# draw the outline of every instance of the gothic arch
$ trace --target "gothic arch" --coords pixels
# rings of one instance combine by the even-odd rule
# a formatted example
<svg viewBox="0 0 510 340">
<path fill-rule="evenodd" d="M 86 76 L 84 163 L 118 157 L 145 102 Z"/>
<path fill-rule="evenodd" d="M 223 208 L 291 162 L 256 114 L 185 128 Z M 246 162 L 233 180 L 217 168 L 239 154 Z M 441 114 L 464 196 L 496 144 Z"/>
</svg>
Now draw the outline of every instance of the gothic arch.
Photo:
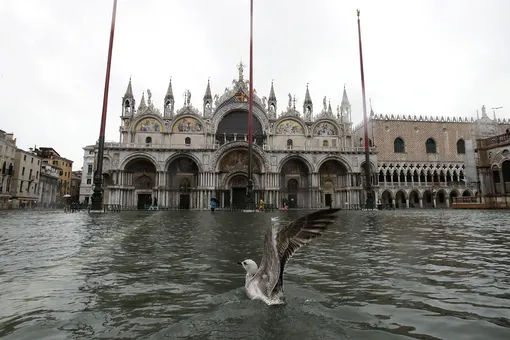
<svg viewBox="0 0 510 340">
<path fill-rule="evenodd" d="M 310 135 L 310 131 L 308 130 L 307 126 L 303 120 L 299 117 L 295 116 L 291 116 L 287 115 L 287 116 L 280 117 L 274 124 L 274 125 L 270 132 L 273 134 L 277 135 L 277 129 L 280 123 L 287 121 L 293 121 L 300 125 L 303 131 L 303 133 L 293 133 L 292 135 L 298 136 L 303 135 L 305 136 Z M 282 134 L 281 132 L 280 135 Z"/>
<path fill-rule="evenodd" d="M 370 162 L 370 170 L 372 174 L 374 174 L 378 173 L 376 165 L 372 162 L 370 160 L 369 164 Z M 364 169 L 365 161 L 363 161 L 360 165 L 360 171 L 364 171 Z"/>
<path fill-rule="evenodd" d="M 148 153 L 144 152 L 138 152 L 127 156 L 121 163 L 120 161 L 121 166 L 118 169 L 125 170 L 126 165 L 131 161 L 137 159 L 142 159 L 150 161 L 155 167 L 157 172 L 162 170 L 159 165 L 158 161 L 153 156 Z"/>
<path fill-rule="evenodd" d="M 136 127 L 140 121 L 141 122 L 143 120 L 148 118 L 156 120 L 160 124 L 161 128 L 159 132 L 150 132 L 153 133 L 164 133 L 165 123 L 160 116 L 153 114 L 149 113 L 145 113 L 135 117 L 131 124 L 129 126 L 129 130 L 132 132 L 139 132 L 141 131 L 136 131 Z"/>
<path fill-rule="evenodd" d="M 221 183 L 221 188 L 226 189 L 228 189 L 230 181 L 235 177 L 239 176 L 243 176 L 247 178 L 248 178 L 248 173 L 245 171 L 236 171 L 231 173 L 226 176 L 223 176 Z M 256 177 L 258 176 L 253 176 L 252 179 L 254 187 L 254 189 L 259 189 L 260 185 Z"/>
<path fill-rule="evenodd" d="M 211 124 L 213 133 L 217 133 L 216 132 L 220 123 L 226 115 L 232 112 L 239 111 L 244 111 L 248 112 L 248 103 L 232 103 L 220 107 L 213 115 Z M 258 119 L 261 124 L 263 131 L 265 130 L 268 125 L 268 120 L 264 112 L 257 107 L 258 106 L 253 105 L 253 115 Z"/>
<path fill-rule="evenodd" d="M 408 199 L 409 198 L 409 194 L 406 190 L 402 189 L 400 189 L 395 193 L 395 197 L 396 197 L 400 194 L 402 194 L 405 199 Z"/>
<path fill-rule="evenodd" d="M 314 171 L 313 166 L 305 157 L 300 155 L 291 154 L 286 156 L 279 162 L 277 172 L 279 173 L 281 172 L 283 167 L 288 161 L 293 160 L 295 159 L 303 162 L 308 169 L 308 172 L 311 173 Z"/>
<path fill-rule="evenodd" d="M 166 159 L 165 164 L 163 168 L 168 169 L 171 163 L 176 160 L 180 158 L 187 158 L 193 161 L 197 165 L 199 172 L 203 172 L 203 166 L 198 157 L 193 154 L 189 153 L 179 152 L 175 153 Z"/>
<path fill-rule="evenodd" d="M 179 115 L 174 118 L 172 124 L 171 124 L 169 132 L 175 133 L 196 134 L 203 134 L 205 131 L 205 124 L 204 120 L 200 116 L 186 112 L 187 113 L 181 114 Z M 194 121 L 195 121 L 195 123 L 192 128 L 191 126 L 192 131 L 174 131 L 174 128 L 178 126 L 181 121 L 185 122 L 187 118 L 190 123 Z"/>
<path fill-rule="evenodd" d="M 320 161 L 316 164 L 314 171 L 315 172 L 319 172 L 320 167 L 326 162 L 330 160 L 334 160 L 338 161 L 346 167 L 348 173 L 350 173 L 352 172 L 352 168 L 351 167 L 346 159 L 340 156 L 331 155 L 325 157 Z"/>
<path fill-rule="evenodd" d="M 462 196 L 466 197 L 473 196 L 474 196 L 474 195 L 473 191 L 469 189 L 465 189 L 462 194 Z"/>
<path fill-rule="evenodd" d="M 331 124 L 334 128 L 336 130 L 334 135 L 324 135 L 334 137 L 340 136 L 340 132 L 341 130 L 338 124 L 332 119 L 327 118 L 323 118 L 321 119 L 320 119 L 313 124 L 311 130 L 310 129 L 310 134 L 314 136 L 322 136 L 315 133 L 317 127 L 322 123 L 322 124 L 326 123 Z"/>
<path fill-rule="evenodd" d="M 241 149 L 248 150 L 248 142 L 231 142 L 222 145 L 213 155 L 210 163 L 211 167 L 214 171 L 218 171 L 219 163 L 223 157 L 231 151 L 235 149 Z M 263 167 L 261 170 L 262 173 L 268 172 L 271 168 L 270 164 L 268 160 L 265 152 L 256 144 L 252 144 L 253 151 L 253 155 L 259 158 Z"/>
</svg>

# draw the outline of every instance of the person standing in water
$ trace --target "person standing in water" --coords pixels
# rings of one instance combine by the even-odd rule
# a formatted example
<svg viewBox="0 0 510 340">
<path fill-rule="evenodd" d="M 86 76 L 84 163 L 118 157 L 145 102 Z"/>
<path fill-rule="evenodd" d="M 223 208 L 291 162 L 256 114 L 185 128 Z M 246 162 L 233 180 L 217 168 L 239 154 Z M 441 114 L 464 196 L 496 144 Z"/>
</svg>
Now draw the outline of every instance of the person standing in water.
<svg viewBox="0 0 510 340">
<path fill-rule="evenodd" d="M 210 201 L 210 206 L 211 212 L 214 212 L 216 207 L 216 201 L 212 199 Z"/>
</svg>

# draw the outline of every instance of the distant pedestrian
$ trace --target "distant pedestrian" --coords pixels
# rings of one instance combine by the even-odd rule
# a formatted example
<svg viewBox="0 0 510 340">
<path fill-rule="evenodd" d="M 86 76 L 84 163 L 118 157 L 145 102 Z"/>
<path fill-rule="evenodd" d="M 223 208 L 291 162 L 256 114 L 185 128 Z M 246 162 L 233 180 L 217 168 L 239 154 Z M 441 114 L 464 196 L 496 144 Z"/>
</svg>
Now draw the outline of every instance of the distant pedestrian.
<svg viewBox="0 0 510 340">
<path fill-rule="evenodd" d="M 216 207 L 216 205 L 217 205 L 215 200 L 211 199 L 210 202 L 209 206 L 210 205 L 211 212 L 214 212 Z"/>
</svg>

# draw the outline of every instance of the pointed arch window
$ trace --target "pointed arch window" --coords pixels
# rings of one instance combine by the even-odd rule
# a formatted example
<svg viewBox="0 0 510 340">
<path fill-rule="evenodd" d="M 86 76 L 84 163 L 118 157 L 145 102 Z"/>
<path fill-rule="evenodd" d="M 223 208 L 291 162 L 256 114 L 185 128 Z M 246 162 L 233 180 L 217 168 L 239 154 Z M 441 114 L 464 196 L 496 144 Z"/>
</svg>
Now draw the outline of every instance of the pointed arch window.
<svg viewBox="0 0 510 340">
<path fill-rule="evenodd" d="M 397 137 L 394 141 L 394 153 L 404 153 L 405 151 L 405 144 L 403 139 L 399 137 Z"/>
<path fill-rule="evenodd" d="M 185 140 L 185 144 L 186 146 L 190 146 L 191 144 L 191 139 L 190 137 L 186 137 Z"/>
<path fill-rule="evenodd" d="M 465 141 L 463 139 L 459 139 L 457 142 L 457 153 L 460 154 L 465 154 Z"/>
<path fill-rule="evenodd" d="M 435 140 L 431 138 L 428 138 L 426 142 L 426 153 L 437 153 L 437 146 Z"/>
</svg>

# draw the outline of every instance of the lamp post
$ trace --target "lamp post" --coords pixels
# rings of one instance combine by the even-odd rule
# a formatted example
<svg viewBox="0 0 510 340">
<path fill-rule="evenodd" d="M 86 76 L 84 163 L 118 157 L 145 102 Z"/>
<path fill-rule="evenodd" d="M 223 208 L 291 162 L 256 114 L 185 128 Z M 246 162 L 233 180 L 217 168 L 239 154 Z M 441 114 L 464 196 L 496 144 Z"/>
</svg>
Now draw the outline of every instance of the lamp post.
<svg viewBox="0 0 510 340">
<path fill-rule="evenodd" d="M 107 111 L 107 107 L 109 86 L 111 63 L 114 34 L 117 0 L 114 0 L 113 5 L 113 11 L 112 16 L 110 37 L 108 54 L 106 74 L 104 92 L 102 113 L 98 146 L 96 170 L 94 176 L 94 187 L 91 199 L 91 210 L 103 210 L 103 181 L 102 177 L 103 161 L 105 138 L 105 131 Z"/>
<path fill-rule="evenodd" d="M 360 61 L 360 67 L 361 77 L 362 93 L 363 109 L 364 129 L 365 163 L 364 169 L 366 178 L 365 182 L 366 202 L 366 209 L 374 209 L 374 195 L 371 180 L 370 157 L 369 143 L 367 122 L 366 103 L 365 87 L 364 76 L 363 59 L 362 50 L 361 33 L 360 22 L 360 11 L 358 8 L 357 12 L 358 22 L 357 20 L 358 28 L 359 45 Z"/>
</svg>

